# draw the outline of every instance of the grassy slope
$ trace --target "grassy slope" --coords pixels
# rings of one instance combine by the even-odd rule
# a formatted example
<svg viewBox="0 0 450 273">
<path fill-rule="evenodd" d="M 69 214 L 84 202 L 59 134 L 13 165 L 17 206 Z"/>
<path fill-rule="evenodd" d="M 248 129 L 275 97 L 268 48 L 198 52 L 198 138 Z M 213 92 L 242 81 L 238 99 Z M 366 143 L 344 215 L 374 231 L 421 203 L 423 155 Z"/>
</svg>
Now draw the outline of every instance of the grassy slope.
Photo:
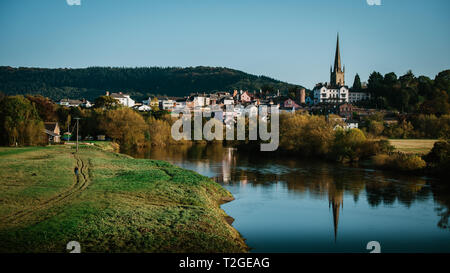
<svg viewBox="0 0 450 273">
<path fill-rule="evenodd" d="M 421 154 L 425 154 L 429 152 L 432 148 L 434 144 L 437 140 L 429 139 L 389 139 L 389 141 L 395 148 L 397 150 L 401 152 L 408 153 Z"/>
<path fill-rule="evenodd" d="M 219 201 L 232 198 L 230 193 L 211 180 L 194 172 L 182 169 L 162 161 L 134 159 L 124 155 L 106 152 L 94 147 L 82 147 L 78 155 L 83 164 L 83 173 L 86 178 L 77 181 L 72 171 L 77 162 L 71 147 L 56 146 L 41 148 L 0 148 L 0 219 L 0 252 L 65 252 L 66 243 L 72 240 L 80 241 L 82 252 L 238 252 L 246 251 L 245 244 L 237 231 L 226 223 L 224 211 L 219 208 Z"/>
</svg>

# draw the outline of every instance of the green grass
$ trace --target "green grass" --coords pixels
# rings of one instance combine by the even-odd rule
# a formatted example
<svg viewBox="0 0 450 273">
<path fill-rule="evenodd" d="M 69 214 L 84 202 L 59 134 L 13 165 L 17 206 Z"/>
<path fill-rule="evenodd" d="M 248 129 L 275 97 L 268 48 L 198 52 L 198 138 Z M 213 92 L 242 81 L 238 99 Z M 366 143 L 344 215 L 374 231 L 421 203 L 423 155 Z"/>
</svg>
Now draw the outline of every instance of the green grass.
<svg viewBox="0 0 450 273">
<path fill-rule="evenodd" d="M 73 171 L 76 161 L 73 154 L 73 147 L 61 146 L 42 148 L 0 148 L 0 198 L 2 205 L 0 212 L 0 241 L 0 252 L 65 252 L 66 243 L 73 240 L 79 241 L 83 252 L 245 252 L 247 248 L 239 233 L 225 222 L 225 213 L 219 206 L 220 201 L 232 198 L 231 194 L 215 182 L 194 172 L 182 169 L 162 161 L 136 159 L 116 153 L 106 152 L 95 146 L 81 146 L 79 156 L 88 167 L 84 171 L 88 179 L 87 187 L 78 189 Z M 72 194 L 60 200 L 54 196 L 66 196 L 68 192 Z M 20 216 L 10 218 L 15 212 Z"/>
<path fill-rule="evenodd" d="M 439 140 L 429 139 L 389 139 L 389 142 L 394 146 L 396 150 L 404 153 L 423 154 L 427 154 L 432 148 L 434 144 L 434 143 Z"/>
</svg>

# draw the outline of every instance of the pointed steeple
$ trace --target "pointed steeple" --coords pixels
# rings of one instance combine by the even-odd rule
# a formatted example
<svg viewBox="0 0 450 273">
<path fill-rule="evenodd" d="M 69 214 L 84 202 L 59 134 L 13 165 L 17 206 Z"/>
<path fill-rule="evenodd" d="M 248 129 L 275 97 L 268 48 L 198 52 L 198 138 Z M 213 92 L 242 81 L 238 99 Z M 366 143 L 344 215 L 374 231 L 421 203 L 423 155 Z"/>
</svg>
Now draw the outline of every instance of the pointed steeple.
<svg viewBox="0 0 450 273">
<path fill-rule="evenodd" d="M 345 73 L 342 69 L 340 53 L 339 34 L 338 32 L 337 37 L 337 39 L 335 57 L 334 65 L 333 70 L 330 74 L 331 77 L 330 81 L 331 85 L 337 87 L 344 86 L 345 84 Z"/>
<path fill-rule="evenodd" d="M 339 34 L 338 32 L 337 37 L 336 51 L 335 55 L 334 70 L 335 71 L 342 71 L 341 68 L 341 60 L 340 56 L 339 39 Z"/>
</svg>

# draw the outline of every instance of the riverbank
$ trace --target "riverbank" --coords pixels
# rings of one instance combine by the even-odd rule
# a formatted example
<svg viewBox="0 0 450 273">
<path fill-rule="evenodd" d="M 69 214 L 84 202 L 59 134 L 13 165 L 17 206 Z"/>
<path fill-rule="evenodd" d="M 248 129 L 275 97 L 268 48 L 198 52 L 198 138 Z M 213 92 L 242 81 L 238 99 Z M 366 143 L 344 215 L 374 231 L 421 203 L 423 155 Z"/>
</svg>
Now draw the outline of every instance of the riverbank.
<svg viewBox="0 0 450 273">
<path fill-rule="evenodd" d="M 94 146 L 81 146 L 79 153 L 75 154 L 74 146 L 61 146 L 48 147 L 0 148 L 0 198 L 2 205 L 0 209 L 0 252 L 67 252 L 66 245 L 69 241 L 79 241 L 82 252 L 246 252 L 248 249 L 239 233 L 227 223 L 228 217 L 220 207 L 221 203 L 232 200 L 232 195 L 218 184 L 209 179 L 194 172 L 180 168 L 163 161 L 133 158 L 125 155 L 103 150 Z M 76 165 L 79 169 L 78 180 L 73 172 Z"/>
</svg>

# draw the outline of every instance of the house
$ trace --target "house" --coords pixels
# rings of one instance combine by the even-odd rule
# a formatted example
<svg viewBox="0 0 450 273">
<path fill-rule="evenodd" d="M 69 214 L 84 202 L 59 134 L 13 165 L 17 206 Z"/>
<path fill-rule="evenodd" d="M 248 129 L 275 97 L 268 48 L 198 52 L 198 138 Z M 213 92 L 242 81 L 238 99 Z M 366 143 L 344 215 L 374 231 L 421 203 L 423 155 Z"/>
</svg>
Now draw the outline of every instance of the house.
<svg viewBox="0 0 450 273">
<path fill-rule="evenodd" d="M 358 129 L 359 125 L 359 121 L 349 119 L 345 119 L 344 117 L 344 124 L 343 126 L 338 124 L 336 126 L 335 124 L 334 130 L 341 129 L 345 130 Z"/>
<path fill-rule="evenodd" d="M 210 94 L 209 97 L 209 105 L 216 105 L 219 98 L 218 97 L 216 94 Z"/>
<path fill-rule="evenodd" d="M 220 99 L 220 103 L 224 105 L 234 105 L 234 101 L 233 97 L 226 96 L 228 97 L 223 97 Z"/>
<path fill-rule="evenodd" d="M 196 96 L 192 96 L 192 99 L 194 103 L 194 107 L 201 107 L 205 106 L 209 104 L 209 98 L 208 100 L 208 104 L 206 104 L 206 96 L 194 95 Z"/>
<path fill-rule="evenodd" d="M 80 106 L 83 102 L 80 100 L 65 99 L 61 99 L 58 103 L 59 105 L 69 107 L 76 107 Z"/>
<path fill-rule="evenodd" d="M 357 129 L 359 124 L 359 122 L 355 120 L 347 119 L 346 120 L 346 129 Z"/>
<path fill-rule="evenodd" d="M 180 109 L 182 109 L 186 107 L 187 106 L 186 101 L 188 101 L 184 98 L 178 98 L 180 99 L 176 99 L 175 102 L 175 108 Z"/>
<path fill-rule="evenodd" d="M 315 104 L 320 103 L 337 103 L 348 102 L 349 100 L 348 95 L 349 91 L 347 86 L 334 86 L 328 83 L 324 83 L 326 84 L 317 84 L 313 90 L 314 102 Z"/>
<path fill-rule="evenodd" d="M 171 98 L 165 97 L 158 97 L 159 104 L 159 108 L 165 110 L 172 110 L 173 108 L 176 104 L 175 100 Z"/>
<path fill-rule="evenodd" d="M 81 107 L 85 108 L 89 108 L 93 106 L 88 100 L 84 99 L 83 98 L 81 105 Z"/>
<path fill-rule="evenodd" d="M 338 114 L 342 117 L 349 119 L 353 117 L 353 112 L 355 111 L 355 107 L 351 104 L 349 103 L 345 103 L 338 106 Z"/>
<path fill-rule="evenodd" d="M 370 99 L 370 94 L 367 92 L 349 92 L 349 102 L 353 103 L 358 101 Z"/>
<path fill-rule="evenodd" d="M 136 105 L 134 108 L 139 111 L 151 111 L 151 107 L 147 105 L 143 104 L 144 105 Z"/>
<path fill-rule="evenodd" d="M 151 107 L 158 107 L 159 105 L 159 101 L 157 97 L 152 97 L 150 96 L 147 100 L 143 100 L 142 104 L 149 105 Z"/>
<path fill-rule="evenodd" d="M 123 92 L 116 93 L 112 93 L 110 94 L 108 90 L 106 93 L 106 96 L 109 96 L 115 99 L 121 104 L 127 107 L 132 107 L 135 105 L 135 101 L 129 97 L 131 96 L 127 94 L 125 94 L 121 93 Z"/>
<path fill-rule="evenodd" d="M 244 92 L 240 95 L 240 101 L 243 103 L 249 103 L 253 100 L 252 99 L 253 96 L 246 91 Z"/>
<path fill-rule="evenodd" d="M 58 122 L 45 122 L 44 125 L 44 132 L 47 134 L 49 143 L 59 143 L 61 140 L 60 132 L 60 128 L 58 124 Z"/>
<path fill-rule="evenodd" d="M 296 109 L 302 107 L 299 105 L 293 100 L 289 98 L 283 102 L 283 107 L 286 108 L 292 108 Z"/>
</svg>

